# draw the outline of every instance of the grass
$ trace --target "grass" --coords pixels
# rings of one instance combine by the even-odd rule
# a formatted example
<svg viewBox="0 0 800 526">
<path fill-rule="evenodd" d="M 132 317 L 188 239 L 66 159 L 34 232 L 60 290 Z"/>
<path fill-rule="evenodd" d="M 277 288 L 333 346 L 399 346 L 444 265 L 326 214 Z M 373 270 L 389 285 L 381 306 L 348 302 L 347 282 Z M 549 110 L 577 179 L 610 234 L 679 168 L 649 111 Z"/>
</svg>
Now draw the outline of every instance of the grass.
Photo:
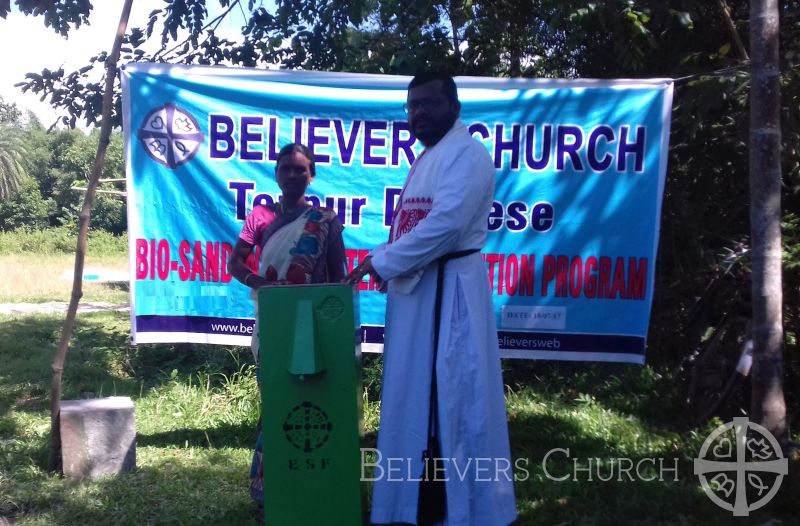
<svg viewBox="0 0 800 526">
<path fill-rule="evenodd" d="M 181 345 L 131 349 L 126 346 L 128 321 L 125 313 L 100 313 L 81 317 L 64 376 L 64 399 L 120 395 L 132 396 L 136 404 L 137 446 L 137 471 L 122 476 L 78 484 L 45 473 L 49 425 L 49 361 L 61 320 L 58 316 L 0 317 L 1 359 L 4 364 L 0 380 L 0 516 L 14 516 L 20 525 L 117 524 L 252 524 L 254 509 L 245 490 L 250 456 L 258 417 L 256 387 L 252 364 L 246 361 L 250 351 Z"/>
<path fill-rule="evenodd" d="M 38 231 L 24 229 L 8 232 L 0 232 L 0 267 L 3 271 L 3 279 L 0 283 L 0 303 L 23 302 L 40 303 L 53 301 L 68 302 L 72 291 L 72 277 L 74 269 L 76 241 L 76 233 L 69 226 Z M 93 269 L 99 270 L 128 272 L 127 236 L 115 236 L 100 230 L 90 232 L 87 255 L 84 266 L 85 274 Z M 82 301 L 99 301 L 113 303 L 128 303 L 127 283 L 103 283 L 84 281 Z"/>
<path fill-rule="evenodd" d="M 23 228 L 11 231 L 0 231 L 0 254 L 74 254 L 76 248 L 77 232 L 77 226 L 63 226 L 55 228 L 49 228 L 41 230 L 35 230 Z M 127 250 L 127 235 L 117 236 L 101 230 L 90 230 L 89 238 L 87 246 L 90 254 L 99 255 L 116 255 L 125 254 Z"/>
<path fill-rule="evenodd" d="M 0 303 L 23 302 L 38 303 L 54 301 L 65 302 L 69 301 L 72 289 L 72 277 L 74 266 L 74 255 L 61 254 L 28 256 L 5 254 L 0 254 L 0 266 L 3 270 L 3 279 L 0 283 Z M 103 283 L 84 281 L 82 301 L 100 301 L 112 303 L 128 303 L 127 283 Z M 114 271 L 128 271 L 127 255 L 90 255 L 86 260 L 85 269 L 99 268 Z"/>
<path fill-rule="evenodd" d="M 193 345 L 128 346 L 128 315 L 110 312 L 80 316 L 64 379 L 64 399 L 125 395 L 134 398 L 137 423 L 137 470 L 117 477 L 74 483 L 45 472 L 49 429 L 49 364 L 61 323 L 60 315 L 0 316 L 0 485 L 0 517 L 13 517 L 18 525 L 254 524 L 255 509 L 248 497 L 247 476 L 258 417 L 257 390 L 250 350 Z M 717 524 L 730 522 L 730 514 L 715 507 L 700 490 L 690 464 L 704 438 L 718 421 L 696 430 L 685 425 L 679 412 L 680 398 L 673 379 L 647 368 L 552 365 L 510 361 L 505 363 L 512 455 L 517 463 L 516 499 L 520 516 L 517 525 L 588 524 Z M 677 459 L 679 480 L 643 482 L 586 480 L 589 459 L 600 459 L 600 476 L 608 476 L 611 459 L 622 457 L 634 459 L 664 458 L 669 466 Z M 365 447 L 373 447 L 378 422 L 381 358 L 369 355 L 365 358 L 364 381 Z M 775 516 L 791 525 L 800 493 L 796 459 L 781 491 L 773 502 L 741 524 L 760 524 Z M 545 471 L 542 462 L 552 448 L 569 449 L 569 453 L 550 454 Z M 571 478 L 558 482 L 548 479 L 547 474 Z"/>
</svg>

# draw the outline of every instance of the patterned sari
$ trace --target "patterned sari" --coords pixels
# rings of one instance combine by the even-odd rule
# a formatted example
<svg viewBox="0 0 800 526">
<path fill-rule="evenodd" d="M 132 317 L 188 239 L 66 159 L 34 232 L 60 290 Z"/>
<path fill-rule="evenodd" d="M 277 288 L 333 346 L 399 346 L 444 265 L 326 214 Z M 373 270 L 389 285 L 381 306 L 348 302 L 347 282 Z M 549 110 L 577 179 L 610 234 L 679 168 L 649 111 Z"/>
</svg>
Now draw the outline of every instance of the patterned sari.
<svg viewBox="0 0 800 526">
<path fill-rule="evenodd" d="M 284 213 L 282 207 L 275 205 L 276 218 L 263 232 L 258 242 L 260 247 L 259 274 L 277 285 L 282 285 L 338 282 L 345 277 L 344 249 L 341 236 L 342 226 L 333 210 L 307 206 Z M 250 471 L 250 496 L 259 504 L 263 504 L 263 479 L 261 422 L 259 420 L 259 431 Z M 258 365 L 259 336 L 257 304 L 256 302 L 256 320 L 251 347 Z M 257 295 L 255 289 L 250 296 L 255 300 Z"/>
</svg>

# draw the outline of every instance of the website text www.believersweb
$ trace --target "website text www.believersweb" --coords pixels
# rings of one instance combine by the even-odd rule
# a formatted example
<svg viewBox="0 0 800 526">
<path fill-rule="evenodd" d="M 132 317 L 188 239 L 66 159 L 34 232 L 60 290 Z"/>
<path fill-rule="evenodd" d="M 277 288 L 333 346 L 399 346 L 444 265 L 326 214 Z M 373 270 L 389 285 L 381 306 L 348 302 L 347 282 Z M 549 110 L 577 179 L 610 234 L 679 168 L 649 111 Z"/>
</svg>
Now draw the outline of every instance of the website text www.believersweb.
<svg viewBox="0 0 800 526">
<path fill-rule="evenodd" d="M 533 349 L 558 349 L 561 347 L 561 343 L 559 339 L 555 337 L 547 338 L 530 338 L 506 336 L 500 336 L 498 339 L 498 343 L 501 348 L 509 348 L 516 349 L 520 348 Z"/>
<path fill-rule="evenodd" d="M 250 325 L 239 322 L 240 323 L 211 323 L 210 325 L 212 333 L 237 334 L 243 334 L 252 335 L 253 331 L 253 326 L 251 323 Z"/>
</svg>

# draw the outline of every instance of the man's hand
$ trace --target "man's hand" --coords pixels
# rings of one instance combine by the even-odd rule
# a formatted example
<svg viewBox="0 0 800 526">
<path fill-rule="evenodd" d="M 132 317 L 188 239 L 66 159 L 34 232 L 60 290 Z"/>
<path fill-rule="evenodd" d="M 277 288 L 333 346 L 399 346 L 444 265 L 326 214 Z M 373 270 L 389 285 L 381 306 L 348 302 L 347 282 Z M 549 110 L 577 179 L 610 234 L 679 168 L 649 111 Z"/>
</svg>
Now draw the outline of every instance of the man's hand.
<svg viewBox="0 0 800 526">
<path fill-rule="evenodd" d="M 371 260 L 371 256 L 367 256 L 361 264 L 357 267 L 346 277 L 344 281 L 349 284 L 353 285 L 361 282 L 364 276 L 368 274 L 372 275 L 376 282 L 380 283 L 383 281 L 372 265 Z"/>
</svg>

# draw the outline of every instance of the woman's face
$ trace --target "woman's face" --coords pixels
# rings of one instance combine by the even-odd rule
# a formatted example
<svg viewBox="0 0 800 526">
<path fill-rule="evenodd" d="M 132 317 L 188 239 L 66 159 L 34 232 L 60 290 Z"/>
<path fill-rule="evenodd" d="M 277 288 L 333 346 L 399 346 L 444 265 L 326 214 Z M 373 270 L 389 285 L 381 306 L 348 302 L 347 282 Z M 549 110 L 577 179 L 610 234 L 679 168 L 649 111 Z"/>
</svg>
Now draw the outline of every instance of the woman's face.
<svg viewBox="0 0 800 526">
<path fill-rule="evenodd" d="M 282 157 L 276 169 L 276 178 L 279 186 L 283 193 L 285 199 L 291 200 L 298 200 L 304 196 L 307 188 L 313 179 L 311 172 L 311 161 L 300 152 L 295 150 L 289 154 Z"/>
</svg>

